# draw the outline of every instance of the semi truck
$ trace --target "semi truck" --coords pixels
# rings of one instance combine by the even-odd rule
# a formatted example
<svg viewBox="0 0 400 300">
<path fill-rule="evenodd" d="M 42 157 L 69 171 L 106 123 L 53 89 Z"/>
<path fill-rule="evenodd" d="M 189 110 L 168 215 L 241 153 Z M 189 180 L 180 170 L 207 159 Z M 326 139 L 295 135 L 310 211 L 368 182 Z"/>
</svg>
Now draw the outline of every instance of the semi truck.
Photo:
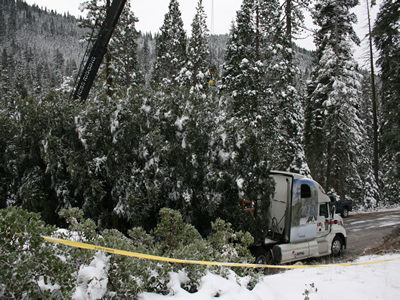
<svg viewBox="0 0 400 300">
<path fill-rule="evenodd" d="M 258 264 L 284 264 L 315 257 L 319 257 L 331 255 L 338 256 L 347 246 L 347 236 L 342 217 L 336 214 L 335 207 L 330 205 L 331 200 L 319 183 L 302 175 L 288 172 L 271 171 L 270 175 L 275 183 L 275 191 L 271 201 L 268 213 L 268 234 L 260 241 L 252 245 L 250 249 Z"/>
</svg>

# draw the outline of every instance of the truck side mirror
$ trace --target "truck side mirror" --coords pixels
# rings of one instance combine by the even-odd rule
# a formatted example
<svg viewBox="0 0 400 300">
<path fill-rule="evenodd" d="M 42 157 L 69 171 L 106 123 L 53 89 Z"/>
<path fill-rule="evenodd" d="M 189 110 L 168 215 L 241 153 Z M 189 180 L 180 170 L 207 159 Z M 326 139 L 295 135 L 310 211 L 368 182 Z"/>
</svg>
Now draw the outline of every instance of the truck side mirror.
<svg viewBox="0 0 400 300">
<path fill-rule="evenodd" d="M 331 216 L 333 220 L 335 213 L 336 215 L 336 207 L 334 204 L 331 208 Z"/>
</svg>

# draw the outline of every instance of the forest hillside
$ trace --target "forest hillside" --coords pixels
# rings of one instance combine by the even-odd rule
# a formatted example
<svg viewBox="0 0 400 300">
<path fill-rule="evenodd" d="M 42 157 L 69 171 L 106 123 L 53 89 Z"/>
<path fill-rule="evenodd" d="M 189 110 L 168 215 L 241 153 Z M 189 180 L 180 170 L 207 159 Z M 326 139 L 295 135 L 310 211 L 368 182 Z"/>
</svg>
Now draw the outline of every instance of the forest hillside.
<svg viewBox="0 0 400 300">
<path fill-rule="evenodd" d="M 92 44 L 107 10 L 107 1 L 86 1 L 87 18 L 80 19 L 31 6 L 20 0 L 0 0 L 0 81 L 1 99 L 0 148 L 4 149 L 0 161 L 0 207 L 17 206 L 39 213 L 50 224 L 63 224 L 57 213 L 63 208 L 78 207 L 101 228 L 115 227 L 125 232 L 136 225 L 151 230 L 157 222 L 157 214 L 164 206 L 176 210 L 202 234 L 207 234 L 216 217 L 229 221 L 235 229 L 246 229 L 258 236 L 264 229 L 268 205 L 273 186 L 267 172 L 272 169 L 295 172 L 314 178 L 328 191 L 336 194 L 341 199 L 352 199 L 357 206 L 368 208 L 399 202 L 399 102 L 396 72 L 391 68 L 398 52 L 398 43 L 393 44 L 389 53 L 385 34 L 375 35 L 381 70 L 373 89 L 369 70 L 361 70 L 352 55 L 351 46 L 360 42 L 352 27 L 354 19 L 350 11 L 351 5 L 316 1 L 313 16 L 318 28 L 315 33 L 316 53 L 295 47 L 293 35 L 302 27 L 301 11 L 292 13 L 290 18 L 283 18 L 284 12 L 278 1 L 260 1 L 244 0 L 231 32 L 226 35 L 210 35 L 206 27 L 204 8 L 199 0 L 190 35 L 183 30 L 178 0 L 171 1 L 158 35 L 136 32 L 136 19 L 128 1 L 116 28 L 88 99 L 84 101 L 72 100 L 70 96 L 87 47 Z M 383 9 L 373 30 L 386 33 L 389 27 L 391 9 Z M 249 198 L 256 204 L 254 219 L 241 212 L 239 202 Z M 384 5 L 396 5 L 388 1 Z"/>
</svg>

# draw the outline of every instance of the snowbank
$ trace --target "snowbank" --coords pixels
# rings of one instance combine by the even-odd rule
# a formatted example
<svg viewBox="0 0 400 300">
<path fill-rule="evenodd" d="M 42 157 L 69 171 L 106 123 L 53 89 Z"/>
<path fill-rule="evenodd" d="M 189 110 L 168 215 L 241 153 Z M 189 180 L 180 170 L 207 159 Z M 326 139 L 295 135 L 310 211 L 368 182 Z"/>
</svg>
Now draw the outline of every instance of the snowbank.
<svg viewBox="0 0 400 300">
<path fill-rule="evenodd" d="M 348 267 L 338 266 L 333 267 L 289 270 L 283 273 L 264 277 L 251 292 L 246 289 L 247 282 L 245 277 L 241 282 L 237 282 L 233 273 L 228 280 L 212 274 L 204 275 L 198 292 L 191 294 L 179 287 L 186 278 L 181 274 L 171 274 L 170 294 L 165 296 L 149 293 L 140 294 L 140 300 L 161 300 L 168 299 L 209 300 L 217 298 L 221 300 L 259 300 L 263 299 L 274 300 L 280 300 L 305 299 L 307 295 L 311 300 L 317 299 L 330 300 L 364 299 L 400 299 L 400 257 L 400 253 L 381 256 L 366 256 L 359 259 L 354 263 L 394 259 L 398 260 L 386 262 L 379 264 L 352 266 Z"/>
</svg>

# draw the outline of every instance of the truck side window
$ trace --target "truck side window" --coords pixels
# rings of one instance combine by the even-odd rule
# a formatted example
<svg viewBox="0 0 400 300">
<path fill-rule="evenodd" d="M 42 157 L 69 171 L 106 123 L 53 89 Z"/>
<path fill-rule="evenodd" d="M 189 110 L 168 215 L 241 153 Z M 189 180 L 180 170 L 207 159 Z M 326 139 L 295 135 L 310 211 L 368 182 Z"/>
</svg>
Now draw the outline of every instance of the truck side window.
<svg viewBox="0 0 400 300">
<path fill-rule="evenodd" d="M 311 198 L 311 189 L 309 185 L 305 184 L 301 184 L 301 198 Z"/>
<path fill-rule="evenodd" d="M 321 204 L 320 207 L 320 211 L 319 215 L 321 216 L 325 216 L 323 217 L 327 218 L 329 217 L 328 205 L 326 204 Z"/>
</svg>

